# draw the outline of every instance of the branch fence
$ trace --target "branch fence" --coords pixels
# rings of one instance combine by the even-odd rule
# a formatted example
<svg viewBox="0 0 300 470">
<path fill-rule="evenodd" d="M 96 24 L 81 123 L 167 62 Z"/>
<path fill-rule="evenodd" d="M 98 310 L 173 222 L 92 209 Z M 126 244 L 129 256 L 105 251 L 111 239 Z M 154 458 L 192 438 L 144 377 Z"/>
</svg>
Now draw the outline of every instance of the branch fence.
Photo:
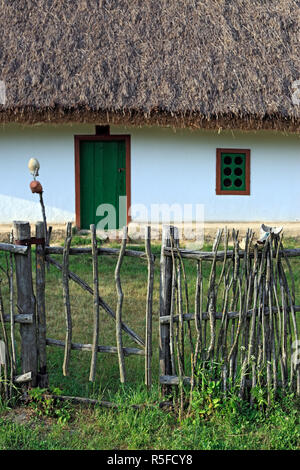
<svg viewBox="0 0 300 470">
<path fill-rule="evenodd" d="M 300 396 L 300 374 L 297 314 L 300 310 L 296 303 L 296 286 L 291 259 L 300 256 L 300 249 L 284 249 L 281 236 L 271 233 L 264 244 L 255 243 L 253 231 L 247 230 L 244 250 L 240 249 L 237 231 L 218 230 L 212 251 L 208 252 L 180 249 L 177 228 L 165 226 L 163 231 L 160 262 L 160 286 L 159 343 L 160 381 L 164 393 L 168 393 L 178 386 L 183 397 L 183 384 L 190 384 L 192 391 L 197 387 L 202 374 L 208 373 L 212 379 L 221 381 L 224 393 L 238 388 L 240 397 L 252 399 L 254 389 L 258 386 L 266 387 L 268 400 L 280 389 L 295 391 Z M 120 249 L 98 247 L 95 226 L 91 226 L 92 247 L 72 247 L 72 226 L 68 223 L 64 246 L 49 246 L 51 229 L 47 230 L 44 222 L 37 223 L 35 237 L 31 239 L 30 226 L 28 222 L 15 222 L 11 243 L 0 243 L 0 251 L 5 252 L 6 267 L 1 267 L 9 292 L 9 313 L 5 312 L 2 292 L 0 283 L 0 317 L 2 333 L 0 344 L 0 392 L 7 398 L 12 398 L 14 387 L 18 384 L 28 387 L 47 387 L 49 383 L 47 367 L 47 345 L 64 348 L 63 374 L 68 376 L 71 350 L 89 351 L 91 355 L 89 381 L 95 381 L 98 353 L 117 354 L 121 383 L 126 381 L 125 355 L 145 356 L 145 385 L 150 388 L 153 379 L 152 366 L 153 345 L 152 320 L 154 289 L 154 268 L 155 258 L 151 250 L 151 229 L 147 227 L 145 233 L 145 252 L 127 249 L 128 232 L 125 226 Z M 124 322 L 123 313 L 124 295 L 120 272 L 125 256 L 147 260 L 147 290 L 144 312 L 139 313 L 145 317 L 145 334 L 143 338 Z M 61 271 L 65 325 L 65 341 L 47 337 L 47 306 L 45 300 L 47 264 Z M 91 344 L 74 343 L 72 332 L 73 322 L 69 285 L 71 280 L 93 297 L 93 334 Z M 113 256 L 117 258 L 114 276 L 116 291 L 116 311 L 107 304 L 99 291 L 98 256 Z M 93 285 L 89 284 L 69 269 L 70 256 L 91 254 L 92 261 Z M 99 332 L 101 328 L 100 309 L 114 320 L 116 345 L 99 345 Z M 21 373 L 17 375 L 16 338 L 15 326 L 20 324 Z M 36 273 L 34 286 L 32 271 L 31 246 L 36 243 Z M 187 274 L 187 263 L 194 264 L 195 277 L 192 286 Z M 122 340 L 125 333 L 136 343 L 136 347 L 125 347 Z M 52 255 L 62 255 L 61 263 Z"/>
<path fill-rule="evenodd" d="M 184 383 L 191 384 L 192 391 L 200 379 L 203 371 L 210 371 L 211 377 L 222 381 L 222 388 L 225 393 L 238 387 L 240 398 L 249 397 L 257 385 L 267 388 L 268 402 L 279 388 L 295 390 L 300 396 L 300 369 L 298 349 L 298 328 L 296 315 L 300 310 L 300 306 L 295 305 L 296 289 L 290 258 L 300 257 L 300 249 L 283 249 L 282 237 L 271 233 L 264 244 L 253 243 L 253 231 L 247 230 L 244 250 L 239 250 L 238 231 L 232 230 L 231 238 L 227 230 L 218 230 L 212 253 L 180 249 L 176 228 L 172 227 L 164 230 L 161 254 L 161 287 L 160 336 L 160 352 L 161 372 L 160 381 L 165 391 L 169 391 L 172 384 L 182 387 Z M 184 263 L 187 259 L 195 261 L 197 266 L 195 285 L 194 312 L 191 314 L 191 301 Z M 233 242 L 233 249 L 228 249 L 230 237 Z M 218 250 L 223 240 L 224 251 Z"/>
</svg>

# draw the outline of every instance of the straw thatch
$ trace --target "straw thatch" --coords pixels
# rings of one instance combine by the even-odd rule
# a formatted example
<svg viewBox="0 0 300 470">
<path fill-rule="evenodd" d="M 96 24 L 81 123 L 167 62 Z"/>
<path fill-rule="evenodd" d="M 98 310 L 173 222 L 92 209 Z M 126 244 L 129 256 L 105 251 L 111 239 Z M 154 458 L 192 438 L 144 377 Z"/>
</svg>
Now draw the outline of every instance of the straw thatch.
<svg viewBox="0 0 300 470">
<path fill-rule="evenodd" d="M 254 129 L 269 128 L 300 131 L 300 106 L 292 103 L 293 82 L 300 79 L 299 44 L 300 2 L 296 0 L 50 0 L 0 0 L 0 27 L 2 42 L 0 50 L 0 78 L 6 85 L 6 103 L 0 107 L 0 121 L 35 122 L 109 122 L 139 125 L 150 124 L 197 127 Z"/>
</svg>

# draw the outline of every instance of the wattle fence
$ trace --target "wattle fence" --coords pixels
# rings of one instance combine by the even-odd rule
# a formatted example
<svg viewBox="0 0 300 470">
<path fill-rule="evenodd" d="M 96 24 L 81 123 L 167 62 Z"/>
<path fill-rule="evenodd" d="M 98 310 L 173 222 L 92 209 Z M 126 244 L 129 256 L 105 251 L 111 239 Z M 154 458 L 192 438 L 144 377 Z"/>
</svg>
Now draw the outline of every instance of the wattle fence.
<svg viewBox="0 0 300 470">
<path fill-rule="evenodd" d="M 2 332 L 0 364 L 2 364 L 3 372 L 0 376 L 0 382 L 6 398 L 11 398 L 14 384 L 24 384 L 25 388 L 38 386 L 46 388 L 49 384 L 47 365 L 47 346 L 56 346 L 65 350 L 62 368 L 64 376 L 69 375 L 69 363 L 72 350 L 89 351 L 91 355 L 89 378 L 91 382 L 95 381 L 98 353 L 105 353 L 118 355 L 120 380 L 123 384 L 126 379 L 126 373 L 124 357 L 132 355 L 145 357 L 145 385 L 150 388 L 152 380 L 151 360 L 152 356 L 152 308 L 154 265 L 155 258 L 151 251 L 151 229 L 147 228 L 145 234 L 145 252 L 126 249 L 128 236 L 125 226 L 120 249 L 98 247 L 95 226 L 91 226 L 92 247 L 71 247 L 72 236 L 71 223 L 67 224 L 66 237 L 64 247 L 46 245 L 45 226 L 43 222 L 36 224 L 36 237 L 31 237 L 29 222 L 15 222 L 14 229 L 15 242 L 10 244 L 0 243 L 0 250 L 8 253 L 6 271 L 2 266 L 2 270 L 8 279 L 10 300 L 10 315 L 4 312 L 3 298 L 0 291 L 0 319 L 2 326 Z M 140 312 L 145 317 L 145 338 L 143 338 L 122 320 L 123 292 L 120 271 L 124 257 L 134 257 L 147 262 L 147 292 L 144 312 Z M 65 341 L 48 338 L 47 333 L 46 277 L 45 272 L 47 264 L 53 266 L 62 273 L 62 279 L 65 325 Z M 93 297 L 93 338 L 90 344 L 73 343 L 72 334 L 72 315 L 69 282 L 74 282 Z M 109 256 L 118 257 L 114 273 L 116 288 L 117 306 L 116 311 L 105 302 L 99 292 L 98 256 Z M 69 269 L 69 257 L 73 255 L 92 255 L 93 286 L 91 286 Z M 115 321 L 116 346 L 99 345 L 100 308 Z M 16 367 L 15 324 L 20 324 L 21 374 L 17 375 Z M 36 244 L 36 257 L 35 294 L 33 285 L 31 244 Z M 138 347 L 123 347 L 123 333 L 129 336 Z M 51 257 L 53 254 L 62 256 L 62 263 Z M 17 298 L 15 302 L 14 281 L 14 273 L 16 278 Z M 10 334 L 4 325 L 10 322 Z M 19 312 L 15 314 L 15 303 Z"/>
<path fill-rule="evenodd" d="M 91 355 L 89 381 L 95 381 L 98 353 L 117 354 L 121 383 L 126 381 L 125 355 L 145 356 L 145 386 L 150 387 L 153 382 L 160 382 L 163 393 L 173 393 L 173 385 L 182 391 L 185 384 L 189 384 L 193 390 L 206 373 L 211 379 L 220 381 L 225 394 L 237 389 L 240 397 L 252 400 L 257 386 L 266 388 L 268 400 L 280 389 L 294 391 L 300 396 L 300 369 L 297 315 L 300 309 L 296 304 L 296 285 L 290 260 L 300 256 L 300 249 L 284 249 L 281 235 L 271 233 L 262 244 L 255 243 L 253 231 L 248 230 L 244 242 L 245 248 L 241 249 L 237 231 L 218 230 L 212 252 L 194 251 L 180 248 L 176 227 L 164 227 L 162 241 L 160 263 L 160 286 L 159 349 L 160 377 L 153 377 L 152 369 L 153 341 L 152 320 L 155 258 L 151 250 L 151 229 L 145 228 L 145 252 L 127 249 L 128 233 L 125 226 L 120 249 L 106 248 L 97 245 L 95 226 L 91 226 L 92 247 L 71 247 L 72 235 L 71 224 L 67 225 L 64 246 L 49 246 L 51 230 L 47 230 L 43 222 L 37 223 L 35 237 L 31 237 L 29 222 L 15 222 L 11 243 L 0 243 L 0 251 L 6 253 L 5 266 L 1 266 L 3 281 L 8 284 L 9 312 L 4 311 L 3 295 L 0 289 L 0 319 L 2 327 L 0 338 L 0 392 L 7 398 L 12 397 L 14 388 L 20 384 L 24 388 L 39 386 L 48 388 L 47 346 L 56 346 L 64 349 L 63 374 L 68 376 L 71 350 L 89 351 Z M 144 317 L 145 333 L 143 338 L 122 320 L 124 298 L 120 271 L 125 255 L 147 261 L 147 292 L 144 312 L 136 312 Z M 65 325 L 65 342 L 47 336 L 47 307 L 45 294 L 47 283 L 45 273 L 46 265 L 51 265 L 61 272 Z M 71 280 L 91 295 L 93 302 L 93 336 L 90 344 L 74 343 L 72 335 L 72 313 L 69 284 Z M 106 303 L 99 291 L 98 256 L 113 256 L 117 258 L 114 274 L 116 293 L 116 310 Z M 90 285 L 69 268 L 70 255 L 92 255 L 93 285 Z M 116 345 L 99 345 L 100 308 L 114 320 Z M 17 370 L 15 326 L 20 324 L 20 371 Z M 194 285 L 187 279 L 186 271 L 187 263 L 196 265 Z M 36 259 L 35 286 L 32 274 L 31 244 L 36 244 Z M 122 340 L 125 333 L 136 343 L 136 347 L 125 347 Z M 59 263 L 52 255 L 61 255 L 63 259 Z"/>
<path fill-rule="evenodd" d="M 245 249 L 240 250 L 237 231 L 233 230 L 232 235 L 233 248 L 228 250 L 229 236 L 228 230 L 218 230 L 212 253 L 180 249 L 176 228 L 168 228 L 163 235 L 161 258 L 161 287 L 160 350 L 161 373 L 160 382 L 167 391 L 171 385 L 191 384 L 192 389 L 202 380 L 203 374 L 209 371 L 210 377 L 222 382 L 223 391 L 237 390 L 241 398 L 251 397 L 257 386 L 267 389 L 268 402 L 279 388 L 295 390 L 300 396 L 300 370 L 297 314 L 300 310 L 300 306 L 295 305 L 295 282 L 291 265 L 289 259 L 300 255 L 300 249 L 284 249 L 280 235 L 270 233 L 263 244 L 253 243 L 253 231 L 248 230 L 244 241 Z M 186 259 L 193 260 L 197 265 L 197 274 L 195 282 L 194 312 L 191 311 L 191 302 L 184 264 Z M 223 251 L 218 250 L 223 243 Z"/>
</svg>

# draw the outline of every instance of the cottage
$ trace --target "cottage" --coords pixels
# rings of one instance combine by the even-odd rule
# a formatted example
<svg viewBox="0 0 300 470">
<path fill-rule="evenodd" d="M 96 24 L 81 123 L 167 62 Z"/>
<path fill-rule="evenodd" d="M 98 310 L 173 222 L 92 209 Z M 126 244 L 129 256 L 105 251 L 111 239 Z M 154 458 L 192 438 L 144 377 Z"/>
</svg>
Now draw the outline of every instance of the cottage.
<svg viewBox="0 0 300 470">
<path fill-rule="evenodd" d="M 79 228 L 88 228 L 90 223 L 102 223 L 113 206 L 116 227 L 130 221 L 164 221 L 169 213 L 173 220 L 193 221 L 201 214 L 206 222 L 219 221 L 299 221 L 300 177 L 300 120 L 299 2 L 295 0 L 235 0 L 120 1 L 116 0 L 23 0 L 17 1 L 2 0 L 0 8 L 0 27 L 2 42 L 0 53 L 0 122 L 0 223 L 9 223 L 14 219 L 38 220 L 41 216 L 38 202 L 29 190 L 30 176 L 26 168 L 29 158 L 37 158 L 41 164 L 40 179 L 45 190 L 44 196 L 49 223 L 60 223 L 73 219 Z"/>
</svg>

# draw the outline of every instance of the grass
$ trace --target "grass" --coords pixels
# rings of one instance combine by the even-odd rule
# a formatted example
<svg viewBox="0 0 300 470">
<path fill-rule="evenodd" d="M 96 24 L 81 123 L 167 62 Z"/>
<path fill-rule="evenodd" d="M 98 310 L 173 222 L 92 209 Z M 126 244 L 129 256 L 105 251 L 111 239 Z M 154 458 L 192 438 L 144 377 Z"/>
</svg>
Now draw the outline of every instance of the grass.
<svg viewBox="0 0 300 470">
<path fill-rule="evenodd" d="M 98 407 L 85 407 L 65 404 L 55 405 L 57 413 L 41 411 L 38 406 L 21 406 L 11 409 L 2 401 L 0 405 L 0 449 L 48 450 L 81 449 L 168 449 L 172 450 L 215 449 L 298 449 L 300 441 L 299 416 L 299 403 L 293 395 L 283 396 L 266 409 L 264 405 L 252 407 L 240 401 L 233 395 L 225 401 L 216 383 L 211 392 L 201 391 L 193 397 L 193 409 L 189 415 L 185 412 L 179 420 L 178 413 L 158 407 L 161 400 L 158 376 L 159 259 L 155 263 L 153 310 L 154 333 L 153 344 L 153 386 L 151 392 L 147 392 L 143 384 L 144 376 L 144 357 L 131 356 L 126 358 L 127 384 L 120 385 L 117 355 L 98 354 L 96 383 L 92 384 L 88 381 L 91 354 L 87 352 L 72 351 L 68 378 L 62 375 L 63 350 L 55 347 L 48 347 L 48 368 L 51 385 L 59 388 L 64 395 L 82 396 L 111 401 L 119 405 L 119 410 L 109 410 Z M 122 285 L 124 292 L 124 321 L 141 336 L 144 337 L 147 266 L 145 261 L 126 257 L 122 269 Z M 65 326 L 61 281 L 61 273 L 50 265 L 47 275 L 46 303 L 47 307 L 47 337 L 64 340 Z M 93 297 L 70 281 L 70 289 L 73 325 L 73 342 L 92 343 Z M 99 258 L 99 272 L 100 292 L 106 302 L 115 310 L 116 306 L 116 290 L 114 280 L 115 257 L 104 256 Z M 91 256 L 71 256 L 69 268 L 91 285 L 92 281 Z M 116 345 L 114 322 L 105 312 L 101 311 L 100 345 Z M 192 262 L 186 262 L 185 267 L 192 300 L 195 290 L 196 265 Z M 291 260 L 296 281 L 296 303 L 300 305 L 300 262 Z M 89 238 L 74 237 L 73 245 L 85 245 L 89 243 Z M 138 411 L 130 408 L 129 404 L 146 404 L 150 405 Z M 139 347 L 124 333 L 125 346 Z M 153 245 L 153 252 L 159 257 L 160 245 Z M 296 243 L 289 239 L 284 246 L 293 247 Z M 208 278 L 209 266 L 204 268 L 204 277 Z M 8 300 L 6 295 L 4 308 L 8 309 Z M 143 249 L 135 244 L 133 249 Z M 4 284 L 3 291 L 5 298 L 6 288 Z M 2 256 L 0 263 L 5 264 Z"/>
<path fill-rule="evenodd" d="M 156 450 L 164 449 L 175 450 L 280 450 L 293 450 L 299 448 L 300 435 L 299 426 L 299 408 L 293 397 L 286 397 L 266 411 L 251 408 L 246 404 L 239 403 L 233 398 L 212 413 L 209 418 L 196 413 L 179 421 L 176 414 L 164 411 L 156 407 L 137 411 L 121 405 L 149 401 L 154 402 L 160 398 L 155 390 L 150 396 L 136 388 L 121 389 L 114 396 L 114 401 L 120 404 L 120 411 L 74 406 L 70 407 L 71 419 L 66 423 L 59 423 L 56 419 L 41 416 L 29 408 L 13 410 L 2 409 L 0 413 L 0 450 L 15 450 L 19 449 L 30 450 L 103 450 L 107 449 L 122 450 L 137 450 L 141 449 Z M 23 423 L 18 419 L 23 412 Z"/>
</svg>

